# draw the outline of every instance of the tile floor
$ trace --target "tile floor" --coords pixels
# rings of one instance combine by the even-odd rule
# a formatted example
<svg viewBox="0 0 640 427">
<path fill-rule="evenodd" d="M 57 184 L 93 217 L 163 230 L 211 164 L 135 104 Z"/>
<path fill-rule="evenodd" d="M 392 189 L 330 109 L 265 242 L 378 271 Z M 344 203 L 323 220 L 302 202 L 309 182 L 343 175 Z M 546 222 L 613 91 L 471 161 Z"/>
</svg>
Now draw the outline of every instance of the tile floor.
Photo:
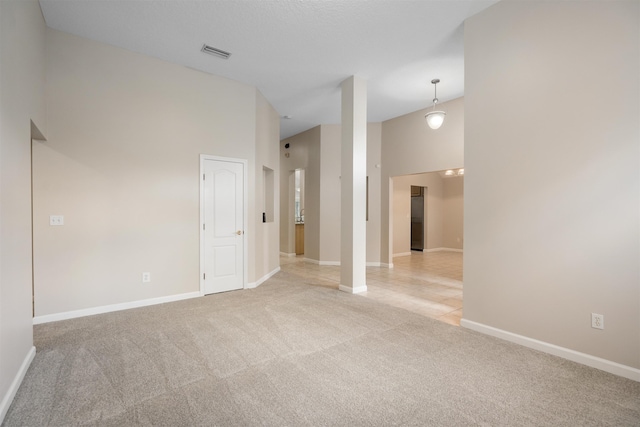
<svg viewBox="0 0 640 427">
<path fill-rule="evenodd" d="M 378 267 L 367 267 L 367 292 L 360 295 L 454 325 L 459 325 L 462 314 L 463 299 L 462 266 L 463 254 L 458 252 L 441 251 L 437 252 L 414 252 L 410 255 L 393 258 L 394 268 Z M 340 276 L 340 266 L 321 266 L 304 261 L 304 255 L 294 257 L 280 257 L 281 269 L 304 276 L 312 285 L 338 288 Z"/>
</svg>

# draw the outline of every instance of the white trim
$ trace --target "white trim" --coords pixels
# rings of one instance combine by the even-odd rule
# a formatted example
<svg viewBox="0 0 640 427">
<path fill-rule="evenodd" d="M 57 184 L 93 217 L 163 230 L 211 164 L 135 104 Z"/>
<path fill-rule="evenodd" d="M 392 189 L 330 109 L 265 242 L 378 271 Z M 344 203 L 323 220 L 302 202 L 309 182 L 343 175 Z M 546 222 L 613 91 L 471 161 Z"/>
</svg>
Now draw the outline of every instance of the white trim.
<svg viewBox="0 0 640 427">
<path fill-rule="evenodd" d="M 389 268 L 392 269 L 394 268 L 394 264 L 392 263 L 380 263 L 380 266 L 383 267 Z"/>
<path fill-rule="evenodd" d="M 2 424 L 10 406 L 26 374 L 28 369 L 32 362 L 36 354 L 36 349 L 33 345 L 28 352 L 13 380 L 0 404 L 0 424 Z"/>
<path fill-rule="evenodd" d="M 398 257 L 404 256 L 408 256 L 412 254 L 411 252 L 403 252 L 405 253 L 401 253 L 393 254 L 392 256 L 393 258 Z"/>
<path fill-rule="evenodd" d="M 244 251 L 243 258 L 244 269 L 243 276 L 243 287 L 246 287 L 248 280 L 248 267 L 249 261 L 248 242 L 249 222 L 248 218 L 249 202 L 249 189 L 248 160 L 244 159 L 226 159 L 229 161 L 239 162 L 243 164 L 243 193 L 244 191 L 243 200 L 244 221 L 243 234 L 243 247 Z"/>
<path fill-rule="evenodd" d="M 200 297 L 201 293 L 197 291 L 192 292 L 167 296 L 116 304 L 95 307 L 53 314 L 33 317 L 33 325 L 87 316 L 112 312 L 147 306 L 160 304 L 188 299 Z"/>
<path fill-rule="evenodd" d="M 450 248 L 443 247 L 439 247 L 441 248 L 437 248 L 427 249 L 423 251 L 426 252 L 437 252 L 441 251 L 456 252 L 462 253 L 463 251 L 463 249 Z"/>
<path fill-rule="evenodd" d="M 266 281 L 281 270 L 280 266 L 278 266 L 278 267 L 255 282 L 250 282 L 248 283 L 246 288 L 244 289 L 252 289 L 257 287 Z"/>
<path fill-rule="evenodd" d="M 460 323 L 463 327 L 488 335 L 492 336 L 530 348 L 550 354 L 616 375 L 640 382 L 640 369 L 638 369 L 594 356 L 527 337 L 462 318 Z"/>
<path fill-rule="evenodd" d="M 247 289 L 248 283 L 248 247 L 247 236 L 249 227 L 248 226 L 248 160 L 244 159 L 224 157 L 202 154 L 200 154 L 200 168 L 198 178 L 200 182 L 199 186 L 200 190 L 200 220 L 199 224 L 200 246 L 200 295 L 205 296 L 205 283 L 204 279 L 205 267 L 204 252 L 204 231 L 202 227 L 204 223 L 204 186 L 202 177 L 204 173 L 204 161 L 209 160 L 238 163 L 243 165 L 243 244 L 244 251 L 243 256 L 243 288 Z"/>
<path fill-rule="evenodd" d="M 341 261 L 320 261 L 312 259 L 306 258 L 305 257 L 304 261 L 323 266 L 341 266 Z M 366 265 L 368 267 L 380 267 L 383 265 L 379 262 L 367 262 Z"/>
<path fill-rule="evenodd" d="M 205 194 L 204 181 L 203 177 L 205 173 L 204 162 L 206 160 L 206 156 L 201 154 L 199 160 L 200 164 L 198 177 L 199 181 L 199 222 L 198 226 L 199 230 L 199 259 L 200 257 L 199 266 L 199 292 L 201 296 L 205 296 L 205 282 L 204 278 L 205 260 L 205 248 L 203 224 L 205 223 L 204 207 L 205 205 Z"/>
<path fill-rule="evenodd" d="M 294 257 L 297 255 L 294 253 L 290 253 L 280 252 L 280 255 L 286 257 Z"/>
<path fill-rule="evenodd" d="M 367 291 L 367 286 L 365 285 L 358 286 L 356 287 L 352 287 L 340 284 L 339 286 L 339 290 L 345 292 L 349 293 L 354 294 L 362 293 Z"/>
</svg>

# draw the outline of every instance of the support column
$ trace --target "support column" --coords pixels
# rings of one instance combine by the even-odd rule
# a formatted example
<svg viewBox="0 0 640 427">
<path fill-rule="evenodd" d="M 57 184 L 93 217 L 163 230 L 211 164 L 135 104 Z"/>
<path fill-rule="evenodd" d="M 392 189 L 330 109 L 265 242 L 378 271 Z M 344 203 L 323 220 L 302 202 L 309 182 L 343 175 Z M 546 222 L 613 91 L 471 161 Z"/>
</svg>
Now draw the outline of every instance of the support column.
<svg viewBox="0 0 640 427">
<path fill-rule="evenodd" d="M 342 139 L 341 162 L 341 274 L 339 290 L 351 293 L 358 293 L 367 291 L 366 280 L 366 149 L 367 127 L 367 89 L 365 79 L 353 76 L 342 82 Z"/>
</svg>

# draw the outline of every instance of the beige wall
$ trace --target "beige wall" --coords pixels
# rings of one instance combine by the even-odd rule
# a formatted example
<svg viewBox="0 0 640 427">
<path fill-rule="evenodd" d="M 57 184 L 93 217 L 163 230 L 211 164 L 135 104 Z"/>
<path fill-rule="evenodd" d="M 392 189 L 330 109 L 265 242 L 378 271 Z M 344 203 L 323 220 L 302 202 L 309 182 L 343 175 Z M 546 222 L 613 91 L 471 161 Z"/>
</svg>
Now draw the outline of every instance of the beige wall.
<svg viewBox="0 0 640 427">
<path fill-rule="evenodd" d="M 443 178 L 443 220 L 442 241 L 443 247 L 453 249 L 463 249 L 464 233 L 463 222 L 464 224 L 464 179 L 462 175 L 455 177 L 447 177 Z"/>
<path fill-rule="evenodd" d="M 36 316 L 199 291 L 199 154 L 248 159 L 248 247 L 250 272 L 247 282 L 255 282 L 273 267 L 273 259 L 258 257 L 256 253 L 274 245 L 267 240 L 274 231 L 261 227 L 261 203 L 256 200 L 256 186 L 261 179 L 263 164 L 277 169 L 277 163 L 270 150 L 277 150 L 277 118 L 255 88 L 113 47 L 52 30 L 47 30 L 47 101 L 50 138 L 48 144 L 39 144 L 34 149 L 34 260 Z M 52 214 L 65 215 L 65 226 L 49 227 L 48 216 Z M 151 272 L 151 284 L 141 284 L 142 271 Z"/>
<path fill-rule="evenodd" d="M 448 111 L 447 124 L 436 133 L 428 128 L 424 120 L 426 109 L 381 123 L 369 123 L 367 138 L 367 173 L 369 177 L 369 220 L 367 224 L 367 262 L 376 265 L 381 261 L 385 263 L 389 255 L 388 239 L 393 227 L 389 228 L 389 213 L 381 208 L 383 203 L 392 209 L 394 204 L 389 204 L 389 178 L 396 175 L 463 167 L 463 102 L 461 98 L 441 105 Z M 340 199 L 333 196 L 340 193 L 340 125 L 323 125 L 283 141 L 280 148 L 284 154 L 284 143 L 291 143 L 289 160 L 282 156 L 283 162 L 291 171 L 316 162 L 320 170 L 319 203 L 320 209 L 317 250 L 318 258 L 306 253 L 305 257 L 321 262 L 336 263 L 340 261 L 340 241 L 331 237 L 340 233 Z M 444 224 L 442 217 L 444 207 L 439 204 L 442 199 L 442 183 L 433 193 L 438 196 L 437 208 L 432 216 L 437 219 L 431 222 L 429 248 L 443 247 Z M 293 253 L 292 227 L 282 227 L 280 236 L 281 252 Z M 316 158 L 309 150 L 310 144 L 320 143 L 320 155 Z M 289 187 L 289 179 L 282 178 L 281 193 Z M 457 223 L 445 229 L 458 233 Z M 308 215 L 315 215 L 307 204 L 305 211 Z M 316 241 L 313 237 L 312 254 L 316 252 Z M 308 240 L 308 228 L 305 223 L 305 239 Z M 281 206 L 292 204 L 283 199 Z M 457 213 L 457 222 L 461 221 L 461 213 Z M 307 246 L 305 242 L 305 252 L 309 252 Z M 461 248 L 461 244 L 450 247 Z"/>
<path fill-rule="evenodd" d="M 320 258 L 320 218 L 319 211 L 321 202 L 320 198 L 321 192 L 321 182 L 320 163 L 309 160 L 305 172 L 305 227 L 304 234 L 305 240 L 304 244 L 305 258 L 316 260 Z M 320 158 L 321 147 L 320 142 L 309 144 L 309 159 Z M 320 127 L 317 127 L 317 140 L 320 141 Z"/>
<path fill-rule="evenodd" d="M 4 1 L 0 2 L 0 403 L 0 424 L 17 389 L 10 387 L 33 347 L 32 323 L 31 216 L 31 119 L 43 134 L 47 135 L 45 111 L 45 26 L 38 1 Z"/>
<path fill-rule="evenodd" d="M 393 245 L 389 245 L 389 238 L 393 239 L 393 218 L 389 221 L 393 205 L 389 199 L 391 178 L 400 175 L 416 174 L 460 167 L 464 165 L 463 157 L 464 137 L 464 101 L 460 98 L 440 105 L 448 112 L 445 124 L 437 131 L 429 129 L 424 119 L 427 109 L 418 111 L 381 123 L 368 123 L 367 128 L 367 174 L 369 178 L 369 220 L 367 224 L 367 262 L 371 264 L 391 264 Z M 287 213 L 293 210 L 292 179 L 290 175 L 297 168 L 318 168 L 317 172 L 312 169 L 312 176 L 307 175 L 306 197 L 312 197 L 311 205 L 305 203 L 305 258 L 321 262 L 336 263 L 340 262 L 340 241 L 331 237 L 340 233 L 340 199 L 333 196 L 340 193 L 340 125 L 322 125 L 281 141 L 280 147 L 283 174 L 280 180 L 280 207 L 281 211 L 280 252 L 289 254 L 295 252 L 293 245 L 293 216 Z M 444 230 L 442 221 L 434 221 L 432 236 L 441 236 Z M 442 237 L 432 237 L 434 247 L 443 247 Z M 457 233 L 458 229 L 452 226 L 447 228 Z M 285 143 L 290 143 L 290 149 L 284 150 Z M 286 150 L 291 154 L 289 158 L 284 157 Z"/>
<path fill-rule="evenodd" d="M 281 141 L 282 170 L 288 170 L 289 175 L 297 168 L 312 168 L 312 178 L 306 173 L 305 233 L 305 258 L 325 264 L 340 264 L 340 251 L 341 161 L 341 125 L 322 125 Z M 380 220 L 380 169 L 374 166 L 380 163 L 381 123 L 368 123 L 367 128 L 367 173 L 369 177 L 369 220 L 367 224 L 367 262 L 375 265 L 379 262 Z M 289 226 L 283 226 L 280 232 L 280 250 L 284 253 L 293 253 L 293 218 L 285 211 L 281 216 L 282 223 L 288 220 Z M 290 183 L 291 179 L 282 177 L 281 182 L 281 193 L 288 192 L 293 196 Z M 281 207 L 288 206 L 293 213 L 293 203 L 281 199 Z M 290 154 L 289 159 L 283 156 L 287 150 Z M 288 150 L 283 149 L 286 143 L 291 144 Z M 310 205 L 308 197 L 313 197 L 314 201 Z M 316 167 L 319 172 L 316 178 Z"/>
<path fill-rule="evenodd" d="M 640 369 L 640 213 L 639 2 L 625 2 L 501 2 L 465 22 L 465 208 L 464 319 Z M 605 330 L 591 329 L 591 312 L 605 315 Z"/>
<path fill-rule="evenodd" d="M 381 172 L 382 156 L 381 148 L 382 140 L 382 123 L 368 123 L 367 132 L 367 171 L 369 190 L 367 232 L 367 263 L 371 265 L 380 265 L 381 226 Z"/>
<path fill-rule="evenodd" d="M 392 211 L 391 235 L 393 239 L 392 243 L 391 252 L 394 256 L 408 255 L 410 252 L 410 205 L 411 201 L 410 184 L 406 179 L 408 176 L 392 178 L 391 184 L 392 194 L 392 198 L 390 206 Z"/>
<path fill-rule="evenodd" d="M 463 99 L 459 98 L 439 105 L 447 112 L 446 120 L 439 130 L 431 130 L 426 123 L 424 117 L 428 109 L 421 110 L 386 121 L 382 123 L 381 154 L 382 161 L 381 176 L 381 239 L 380 246 L 382 264 L 391 264 L 391 257 L 394 250 L 393 246 L 393 203 L 394 198 L 391 179 L 398 176 L 431 172 L 462 167 L 464 166 L 464 108 Z"/>
<path fill-rule="evenodd" d="M 279 162 L 279 137 L 280 133 L 279 124 L 279 116 L 277 112 L 260 92 L 256 90 L 256 128 L 255 143 L 256 156 L 255 193 L 256 205 L 254 222 L 256 231 L 255 252 L 255 263 L 249 265 L 249 273 L 253 280 L 260 280 L 279 267 L 279 229 L 280 225 L 279 204 L 280 181 Z M 265 198 L 264 166 L 274 171 L 272 201 L 274 208 L 273 220 L 265 223 L 262 222 L 262 214 L 265 203 Z"/>
<path fill-rule="evenodd" d="M 335 236 L 340 236 L 341 190 L 341 125 L 321 125 L 321 256 L 320 261 L 327 263 L 340 263 L 341 257 L 340 239 Z M 374 166 L 380 163 L 380 153 L 381 123 L 367 123 L 367 175 L 369 179 L 369 219 L 367 223 L 367 262 L 376 265 L 379 261 L 379 210 L 379 204 L 380 170 Z"/>
<path fill-rule="evenodd" d="M 321 170 L 320 177 L 320 256 L 317 260 L 321 262 L 339 263 L 341 250 L 340 228 L 341 220 L 341 133 L 342 125 L 321 125 L 321 148 L 319 161 Z"/>
</svg>

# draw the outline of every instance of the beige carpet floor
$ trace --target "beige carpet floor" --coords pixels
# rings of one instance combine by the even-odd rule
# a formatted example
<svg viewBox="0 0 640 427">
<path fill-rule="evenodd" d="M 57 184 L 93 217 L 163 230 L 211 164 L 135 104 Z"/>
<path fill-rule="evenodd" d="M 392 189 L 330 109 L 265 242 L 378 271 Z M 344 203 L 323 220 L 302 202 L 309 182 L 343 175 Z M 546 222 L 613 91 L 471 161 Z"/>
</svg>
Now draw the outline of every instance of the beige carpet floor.
<svg viewBox="0 0 640 427">
<path fill-rule="evenodd" d="M 293 273 L 281 272 L 255 290 L 239 291 L 155 306 L 35 326 L 36 356 L 2 426 L 62 426 L 81 425 L 104 426 L 379 426 L 400 425 L 423 426 L 640 426 L 640 387 L 639 383 L 425 317 L 360 296 L 343 293 Z"/>
</svg>

